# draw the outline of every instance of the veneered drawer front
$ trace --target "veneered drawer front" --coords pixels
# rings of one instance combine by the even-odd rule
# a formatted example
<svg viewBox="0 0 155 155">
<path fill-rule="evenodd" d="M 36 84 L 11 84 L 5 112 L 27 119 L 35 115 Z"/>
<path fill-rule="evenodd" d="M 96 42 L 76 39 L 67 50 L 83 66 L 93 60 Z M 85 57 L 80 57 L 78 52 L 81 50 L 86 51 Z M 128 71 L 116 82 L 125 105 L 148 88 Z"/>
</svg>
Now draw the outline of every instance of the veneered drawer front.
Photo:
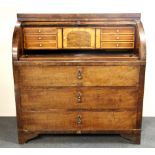
<svg viewBox="0 0 155 155">
<path fill-rule="evenodd" d="M 80 114 L 81 124 L 81 130 L 84 131 L 93 131 L 111 130 L 117 130 L 132 129 L 136 128 L 136 112 L 132 111 L 123 111 L 113 112 L 115 111 L 109 112 L 102 112 L 104 111 L 99 112 L 95 112 L 91 111 L 92 112 L 83 112 Z"/>
<path fill-rule="evenodd" d="M 26 41 L 26 42 L 30 40 L 31 41 L 43 41 L 41 40 L 45 41 L 43 40 L 47 41 L 45 40 L 54 41 L 56 42 L 57 40 L 57 35 L 42 35 L 36 34 L 38 35 L 25 35 L 24 37 L 24 41 Z"/>
<path fill-rule="evenodd" d="M 48 49 L 57 48 L 57 42 L 55 41 L 43 41 L 39 40 L 41 41 L 34 41 L 36 42 L 32 41 L 24 42 L 24 48 L 29 49 Z"/>
<path fill-rule="evenodd" d="M 103 111 L 86 111 L 80 112 L 66 111 L 68 112 L 62 111 L 56 111 L 52 111 L 29 112 L 22 112 L 21 117 L 22 122 L 23 126 L 23 130 L 32 131 L 61 131 L 63 132 L 68 131 L 79 131 L 79 130 L 83 132 L 95 131 L 114 130 L 135 129 L 136 127 L 136 112 L 134 111 L 113 111 L 109 112 Z"/>
<path fill-rule="evenodd" d="M 139 77 L 139 66 L 78 66 L 80 67 L 74 66 L 35 66 L 31 67 L 27 66 L 21 66 L 20 70 L 20 74 L 21 82 L 22 86 L 27 86 L 25 87 L 32 86 L 40 86 L 44 87 L 59 86 L 136 86 L 138 85 Z"/>
<path fill-rule="evenodd" d="M 135 28 L 133 27 L 105 27 L 101 28 L 101 33 L 115 34 L 134 34 L 135 32 Z"/>
<path fill-rule="evenodd" d="M 80 48 L 95 48 L 95 28 L 63 28 L 63 48 L 69 48 L 73 49 Z"/>
<path fill-rule="evenodd" d="M 77 125 L 76 118 L 78 114 L 75 112 L 53 111 L 43 111 L 41 112 L 23 112 L 21 115 L 21 116 L 23 127 L 24 130 L 33 131 L 69 131 L 76 131 L 77 129 Z"/>
<path fill-rule="evenodd" d="M 101 48 L 117 49 L 125 49 L 134 48 L 134 42 L 101 42 Z"/>
<path fill-rule="evenodd" d="M 138 92 L 136 88 L 120 88 L 90 87 L 53 87 L 55 88 L 41 89 L 31 89 L 23 90 L 22 88 L 21 99 L 21 105 L 24 110 L 31 110 L 36 111 L 52 109 L 99 109 L 97 110 L 106 109 L 135 109 L 137 105 L 138 97 Z"/>
<path fill-rule="evenodd" d="M 102 34 L 101 37 L 101 41 L 134 41 L 134 35 L 124 35 L 110 34 Z"/>
<path fill-rule="evenodd" d="M 57 28 L 47 27 L 26 27 L 28 28 L 23 28 L 24 34 L 57 34 Z"/>
</svg>

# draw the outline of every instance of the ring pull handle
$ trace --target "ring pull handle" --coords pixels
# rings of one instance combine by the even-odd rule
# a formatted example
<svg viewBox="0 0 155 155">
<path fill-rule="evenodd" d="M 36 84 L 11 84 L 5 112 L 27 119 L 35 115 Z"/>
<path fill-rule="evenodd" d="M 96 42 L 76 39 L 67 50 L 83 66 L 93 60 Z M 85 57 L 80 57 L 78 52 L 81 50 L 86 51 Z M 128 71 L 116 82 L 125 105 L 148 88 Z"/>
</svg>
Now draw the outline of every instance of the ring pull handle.
<svg viewBox="0 0 155 155">
<path fill-rule="evenodd" d="M 82 75 L 82 71 L 80 70 L 78 70 L 77 77 L 77 79 L 81 80 L 83 78 Z"/>
<path fill-rule="evenodd" d="M 82 120 L 81 115 L 78 115 L 77 118 L 77 124 L 81 124 L 82 122 Z"/>
<path fill-rule="evenodd" d="M 82 101 L 82 94 L 83 93 L 79 92 L 77 94 L 77 103 L 81 103 Z"/>
</svg>

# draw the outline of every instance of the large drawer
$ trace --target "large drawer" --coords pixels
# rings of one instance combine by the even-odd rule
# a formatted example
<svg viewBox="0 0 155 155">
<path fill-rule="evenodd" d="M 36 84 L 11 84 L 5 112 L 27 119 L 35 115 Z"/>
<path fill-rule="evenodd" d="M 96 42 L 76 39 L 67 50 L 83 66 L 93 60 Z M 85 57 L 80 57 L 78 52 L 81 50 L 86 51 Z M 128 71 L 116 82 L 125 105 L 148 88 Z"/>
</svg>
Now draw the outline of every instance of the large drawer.
<svg viewBox="0 0 155 155">
<path fill-rule="evenodd" d="M 20 75 L 21 85 L 26 87 L 33 86 L 47 87 L 56 86 L 136 86 L 138 85 L 139 77 L 139 66 L 78 66 L 37 66 L 33 65 L 35 66 L 20 66 Z"/>
<path fill-rule="evenodd" d="M 104 109 L 134 109 L 137 107 L 138 97 L 138 93 L 136 88 L 116 88 L 106 87 L 108 88 L 102 87 L 82 87 L 78 88 L 74 87 L 53 87 L 55 88 L 41 89 L 29 89 L 23 90 L 22 88 L 21 99 L 21 106 L 24 110 L 31 111 L 36 111 L 54 109 L 95 109 L 99 110 Z"/>
<path fill-rule="evenodd" d="M 51 112 L 44 111 L 46 112 L 26 112 L 22 113 L 21 117 L 23 124 L 23 128 L 24 130 L 33 131 L 68 131 L 66 132 L 73 131 L 78 131 L 80 130 L 84 132 L 85 131 L 96 131 L 113 130 L 118 131 L 116 130 L 132 129 L 136 128 L 136 112 L 132 111 L 118 112 L 106 112 L 102 111 L 98 112 L 91 111 L 87 112 L 88 111 L 77 113 L 79 112 L 68 112 L 58 111 L 60 112 L 54 111 L 49 111 Z"/>
</svg>

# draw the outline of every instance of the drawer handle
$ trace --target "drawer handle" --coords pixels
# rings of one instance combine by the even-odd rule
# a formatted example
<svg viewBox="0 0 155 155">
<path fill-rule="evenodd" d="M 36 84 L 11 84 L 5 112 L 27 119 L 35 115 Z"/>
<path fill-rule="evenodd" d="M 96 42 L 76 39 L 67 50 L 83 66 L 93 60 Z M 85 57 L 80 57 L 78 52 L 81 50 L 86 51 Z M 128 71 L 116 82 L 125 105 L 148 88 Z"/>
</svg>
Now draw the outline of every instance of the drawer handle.
<svg viewBox="0 0 155 155">
<path fill-rule="evenodd" d="M 38 36 L 38 40 L 41 40 L 43 38 L 39 37 Z"/>
<path fill-rule="evenodd" d="M 83 78 L 82 75 L 82 71 L 80 70 L 78 70 L 77 77 L 77 79 L 81 80 Z"/>
<path fill-rule="evenodd" d="M 117 29 L 116 32 L 119 33 L 119 29 Z"/>
<path fill-rule="evenodd" d="M 117 42 L 116 47 L 119 47 L 119 44 Z"/>
<path fill-rule="evenodd" d="M 116 38 L 116 40 L 119 40 L 120 39 L 118 35 Z"/>
<path fill-rule="evenodd" d="M 77 103 L 81 103 L 82 101 L 82 96 L 81 92 L 78 92 L 77 95 Z"/>
<path fill-rule="evenodd" d="M 38 32 L 40 33 L 41 31 L 39 28 Z"/>
<path fill-rule="evenodd" d="M 40 47 L 42 47 L 42 44 L 39 44 Z"/>
<path fill-rule="evenodd" d="M 81 116 L 82 115 L 78 115 L 77 118 L 77 124 L 81 124 L 82 123 Z"/>
</svg>

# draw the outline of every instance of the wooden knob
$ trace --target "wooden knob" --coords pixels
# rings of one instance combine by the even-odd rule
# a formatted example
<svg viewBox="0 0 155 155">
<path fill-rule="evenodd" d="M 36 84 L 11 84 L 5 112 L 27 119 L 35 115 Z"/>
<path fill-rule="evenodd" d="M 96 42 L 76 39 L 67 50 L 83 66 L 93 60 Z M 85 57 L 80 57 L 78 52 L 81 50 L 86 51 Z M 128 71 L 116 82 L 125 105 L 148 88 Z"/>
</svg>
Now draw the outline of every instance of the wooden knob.
<svg viewBox="0 0 155 155">
<path fill-rule="evenodd" d="M 118 34 L 119 30 L 119 29 L 117 29 L 116 31 Z"/>
<path fill-rule="evenodd" d="M 42 47 L 42 44 L 39 44 L 40 47 Z"/>
<path fill-rule="evenodd" d="M 38 40 L 41 40 L 43 38 L 39 37 L 38 36 Z"/>
<path fill-rule="evenodd" d="M 119 47 L 119 44 L 117 42 L 116 47 Z"/>
<path fill-rule="evenodd" d="M 118 41 L 120 39 L 118 35 L 116 38 Z"/>
<path fill-rule="evenodd" d="M 38 32 L 40 33 L 41 31 L 39 28 Z"/>
</svg>

